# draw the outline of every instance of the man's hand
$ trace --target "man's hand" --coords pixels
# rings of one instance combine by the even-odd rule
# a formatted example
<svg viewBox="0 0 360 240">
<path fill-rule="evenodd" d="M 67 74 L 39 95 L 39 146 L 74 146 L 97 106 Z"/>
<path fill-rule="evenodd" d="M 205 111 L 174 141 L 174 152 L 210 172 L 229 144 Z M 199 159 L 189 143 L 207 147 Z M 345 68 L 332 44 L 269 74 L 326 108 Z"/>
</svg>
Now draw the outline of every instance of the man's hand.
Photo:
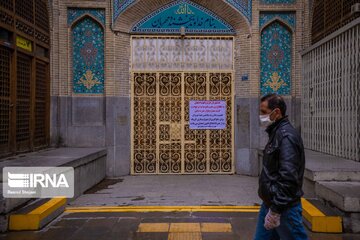
<svg viewBox="0 0 360 240">
<path fill-rule="evenodd" d="M 264 226 L 266 230 L 270 230 L 275 228 L 279 226 L 280 226 L 280 219 L 281 215 L 277 213 L 271 211 L 271 209 L 270 208 L 265 218 L 265 222 Z"/>
</svg>

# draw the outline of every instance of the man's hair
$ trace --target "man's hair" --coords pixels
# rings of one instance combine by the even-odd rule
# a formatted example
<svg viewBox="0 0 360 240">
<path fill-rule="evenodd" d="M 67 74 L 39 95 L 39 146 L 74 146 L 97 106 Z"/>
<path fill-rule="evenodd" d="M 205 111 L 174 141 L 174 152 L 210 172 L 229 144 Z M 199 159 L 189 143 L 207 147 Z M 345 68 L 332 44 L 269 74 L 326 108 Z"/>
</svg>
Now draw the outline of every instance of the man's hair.
<svg viewBox="0 0 360 240">
<path fill-rule="evenodd" d="M 261 102 L 267 101 L 268 103 L 268 108 L 272 110 L 276 109 L 274 108 L 279 108 L 281 112 L 282 116 L 285 116 L 286 112 L 287 109 L 286 104 L 283 98 L 279 95 L 275 93 L 269 93 L 271 94 L 267 94 L 261 98 Z"/>
</svg>

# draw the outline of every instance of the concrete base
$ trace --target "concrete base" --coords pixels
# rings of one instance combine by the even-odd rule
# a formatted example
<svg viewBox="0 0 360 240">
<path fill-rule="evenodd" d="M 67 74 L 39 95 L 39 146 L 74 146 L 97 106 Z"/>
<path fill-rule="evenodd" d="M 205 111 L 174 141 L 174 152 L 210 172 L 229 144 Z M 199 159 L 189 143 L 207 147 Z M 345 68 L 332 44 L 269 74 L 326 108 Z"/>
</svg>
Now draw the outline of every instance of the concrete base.
<svg viewBox="0 0 360 240">
<path fill-rule="evenodd" d="M 108 155 L 106 161 L 106 175 L 109 177 L 117 177 L 130 174 L 130 103 L 130 97 L 60 97 L 52 96 L 51 101 L 51 145 L 63 147 L 90 147 L 95 148 L 102 147 L 107 148 Z"/>
<path fill-rule="evenodd" d="M 343 224 L 344 230 L 345 232 L 354 233 L 360 233 L 360 213 L 346 213 L 344 217 L 343 215 Z"/>
<path fill-rule="evenodd" d="M 334 209 L 339 215 L 343 217 L 343 228 L 345 232 L 360 233 L 360 163 L 346 159 L 308 150 L 305 152 L 306 158 L 306 165 L 303 188 L 305 193 L 305 197 L 310 198 L 317 198 L 323 202 L 326 205 Z"/>
<path fill-rule="evenodd" d="M 315 187 L 315 182 L 308 179 L 309 178 L 304 178 L 303 181 L 303 185 L 304 197 L 307 198 L 316 198 Z"/>
<path fill-rule="evenodd" d="M 40 151 L 16 156 L 16 159 L 6 160 L 5 158 L 0 164 L 1 169 L 4 167 L 20 166 L 24 167 L 29 166 L 33 167 L 36 166 L 68 166 L 74 168 L 75 187 L 74 192 L 74 198 L 68 200 L 74 200 L 88 189 L 90 188 L 99 182 L 105 177 L 106 167 L 106 159 L 107 153 L 106 149 L 100 148 L 63 148 L 51 149 L 51 148 Z M 0 231 L 6 231 L 7 229 L 8 217 L 9 213 L 16 209 L 19 209 L 31 200 L 26 198 L 5 198 L 1 197 L 0 202 Z M 2 170 L 0 176 L 1 181 L 2 181 Z M 1 191 L 3 183 L 1 182 Z"/>
<path fill-rule="evenodd" d="M 332 204 L 336 207 L 345 212 L 360 212 L 360 182 L 317 182 L 315 186 L 315 191 L 318 197 L 324 199 Z"/>
<path fill-rule="evenodd" d="M 347 159 L 326 154 L 309 150 L 305 151 L 306 160 L 306 164 L 305 177 L 313 181 L 360 181 L 360 162 L 357 162 Z"/>
<path fill-rule="evenodd" d="M 305 150 L 306 164 L 304 175 L 304 183 L 303 188 L 305 193 L 305 197 L 312 198 L 316 197 L 315 188 L 315 183 L 321 181 L 336 181 L 340 182 L 349 181 L 360 181 L 360 163 L 356 162 L 346 159 L 322 153 L 309 150 Z"/>
<path fill-rule="evenodd" d="M 360 233 L 360 182 L 317 182 L 315 188 L 315 190 L 318 198 L 322 199 L 326 204 L 338 210 L 343 218 L 343 227 L 345 232 L 356 233 Z"/>
</svg>

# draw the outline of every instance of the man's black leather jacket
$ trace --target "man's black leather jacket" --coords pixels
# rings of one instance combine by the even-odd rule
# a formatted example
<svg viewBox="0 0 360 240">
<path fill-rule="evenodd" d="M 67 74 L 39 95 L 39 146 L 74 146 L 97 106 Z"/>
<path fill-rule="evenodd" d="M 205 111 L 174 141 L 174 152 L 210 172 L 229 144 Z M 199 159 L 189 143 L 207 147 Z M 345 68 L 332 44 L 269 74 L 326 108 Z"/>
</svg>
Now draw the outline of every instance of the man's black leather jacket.
<svg viewBox="0 0 360 240">
<path fill-rule="evenodd" d="M 267 127 L 266 131 L 269 135 L 269 140 L 264 150 L 263 163 L 263 168 L 259 180 L 259 187 L 258 192 L 259 196 L 270 209 L 275 212 L 280 213 L 299 202 L 303 193 L 302 188 L 305 163 L 305 157 L 303 143 L 300 135 L 299 134 L 290 123 L 287 116 L 286 116 Z"/>
</svg>

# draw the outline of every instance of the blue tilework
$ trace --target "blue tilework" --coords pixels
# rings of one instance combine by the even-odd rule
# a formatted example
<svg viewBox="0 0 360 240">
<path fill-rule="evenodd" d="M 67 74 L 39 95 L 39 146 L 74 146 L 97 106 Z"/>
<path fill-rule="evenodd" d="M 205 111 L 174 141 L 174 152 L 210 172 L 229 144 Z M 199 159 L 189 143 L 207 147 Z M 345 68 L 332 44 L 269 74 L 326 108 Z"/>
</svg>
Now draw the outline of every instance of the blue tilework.
<svg viewBox="0 0 360 240">
<path fill-rule="evenodd" d="M 278 21 L 275 21 L 266 27 L 261 34 L 261 62 L 260 85 L 260 89 L 261 95 L 274 92 L 283 95 L 287 95 L 291 94 L 291 77 L 292 55 L 292 34 L 290 30 Z"/>
<path fill-rule="evenodd" d="M 240 13 L 244 14 L 246 18 L 247 18 L 250 23 L 252 19 L 252 0 L 226 0 L 226 2 L 227 2 L 237 9 Z"/>
<path fill-rule="evenodd" d="M 280 19 L 286 23 L 294 29 L 295 29 L 296 25 L 296 17 L 295 13 L 291 12 L 264 12 L 260 13 L 260 28 L 272 21 L 276 18 L 278 18 Z"/>
<path fill-rule="evenodd" d="M 73 65 L 73 91 L 76 93 L 104 93 L 104 32 L 102 27 L 95 21 L 89 17 L 85 17 L 72 28 L 72 43 L 73 49 L 72 53 Z"/>
<path fill-rule="evenodd" d="M 97 9 L 79 8 L 69 8 L 68 11 L 67 19 L 68 23 L 69 26 L 80 17 L 86 14 L 90 15 L 96 19 L 101 23 L 104 25 L 105 25 L 105 11 L 102 9 Z"/>
<path fill-rule="evenodd" d="M 227 2 L 240 12 L 251 22 L 252 12 L 252 0 L 224 0 Z M 113 6 L 114 10 L 113 15 L 113 20 L 115 21 L 119 16 L 123 12 L 136 1 L 134 0 L 113 0 Z M 181 0 L 177 1 L 173 1 L 176 3 L 176 2 L 180 2 Z"/>
<path fill-rule="evenodd" d="M 261 3 L 266 4 L 291 4 L 296 3 L 296 0 L 260 0 Z"/>
<path fill-rule="evenodd" d="M 124 11 L 133 3 L 136 1 L 134 0 L 113 0 L 113 9 L 114 7 L 113 18 L 114 20 Z"/>
<path fill-rule="evenodd" d="M 132 28 L 132 32 L 143 33 L 179 33 L 182 26 L 185 27 L 185 31 L 189 33 L 214 34 L 212 33 L 234 34 L 235 32 L 232 27 L 223 20 L 210 11 L 188 0 L 183 0 L 181 1 L 176 1 L 162 7 L 144 18 L 140 21 Z"/>
</svg>

